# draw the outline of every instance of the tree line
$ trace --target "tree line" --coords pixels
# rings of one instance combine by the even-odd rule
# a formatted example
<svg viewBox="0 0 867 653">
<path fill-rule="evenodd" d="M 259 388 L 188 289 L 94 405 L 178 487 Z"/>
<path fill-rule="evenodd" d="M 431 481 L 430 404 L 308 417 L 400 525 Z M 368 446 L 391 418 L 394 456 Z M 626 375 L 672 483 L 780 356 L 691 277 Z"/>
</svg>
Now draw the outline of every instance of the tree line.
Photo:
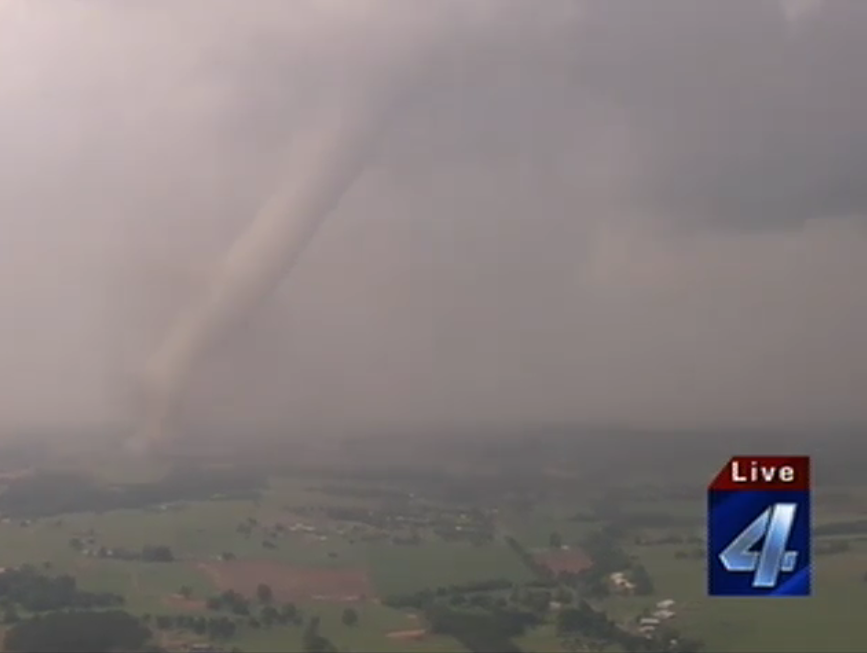
<svg viewBox="0 0 867 653">
<path fill-rule="evenodd" d="M 36 613 L 67 609 L 83 609 L 116 607 L 124 605 L 124 596 L 109 592 L 91 592 L 78 589 L 76 578 L 68 575 L 50 576 L 41 574 L 36 568 L 30 565 L 25 565 L 20 568 L 7 570 L 0 574 L 0 602 L 2 602 L 2 619 L 4 623 L 9 624 L 19 621 L 17 609 L 21 609 L 31 613 Z"/>
<path fill-rule="evenodd" d="M 507 579 L 490 579 L 492 580 L 479 581 L 460 584 L 454 584 L 432 588 L 426 588 L 417 592 L 405 594 L 397 594 L 385 597 L 382 601 L 383 605 L 397 609 L 411 609 L 422 610 L 438 598 L 443 598 L 451 596 L 511 589 L 515 586 L 513 582 Z"/>
<path fill-rule="evenodd" d="M 166 545 L 145 545 L 138 551 L 128 549 L 121 547 L 109 548 L 101 545 L 97 548 L 92 549 L 94 555 L 99 558 L 110 558 L 129 561 L 160 562 L 173 562 L 175 557 L 170 547 Z M 68 541 L 69 547 L 76 551 L 91 551 L 79 537 L 73 537 Z"/>
<path fill-rule="evenodd" d="M 530 552 L 514 538 L 506 535 L 505 540 L 507 544 L 515 553 L 521 561 L 534 576 L 540 580 L 549 581 L 554 580 L 555 574 L 546 566 L 537 561 L 531 552 Z"/>
<path fill-rule="evenodd" d="M 65 653 L 106 653 L 112 651 L 156 651 L 156 647 L 148 647 L 152 637 L 152 631 L 133 615 L 121 610 L 105 610 L 101 611 L 82 611 L 54 612 L 35 616 L 21 621 L 7 630 L 3 642 L 4 650 L 12 653 L 33 651 Z"/>
</svg>

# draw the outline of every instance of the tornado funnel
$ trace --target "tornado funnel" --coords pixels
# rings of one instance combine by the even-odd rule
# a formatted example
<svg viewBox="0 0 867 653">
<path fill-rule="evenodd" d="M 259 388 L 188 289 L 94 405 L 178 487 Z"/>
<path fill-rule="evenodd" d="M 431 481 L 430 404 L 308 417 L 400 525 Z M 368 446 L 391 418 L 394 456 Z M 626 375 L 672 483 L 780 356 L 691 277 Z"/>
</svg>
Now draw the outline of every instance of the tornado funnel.
<svg viewBox="0 0 867 653">
<path fill-rule="evenodd" d="M 272 293 L 292 268 L 326 216 L 334 210 L 363 169 L 385 124 L 392 98 L 367 93 L 354 95 L 323 109 L 295 137 L 284 176 L 285 182 L 267 202 L 245 232 L 236 240 L 200 298 L 183 312 L 147 363 L 142 382 L 144 418 L 135 440 L 138 448 L 164 439 L 173 429 L 173 421 L 192 372 L 202 357 L 229 334 L 252 310 Z"/>
</svg>

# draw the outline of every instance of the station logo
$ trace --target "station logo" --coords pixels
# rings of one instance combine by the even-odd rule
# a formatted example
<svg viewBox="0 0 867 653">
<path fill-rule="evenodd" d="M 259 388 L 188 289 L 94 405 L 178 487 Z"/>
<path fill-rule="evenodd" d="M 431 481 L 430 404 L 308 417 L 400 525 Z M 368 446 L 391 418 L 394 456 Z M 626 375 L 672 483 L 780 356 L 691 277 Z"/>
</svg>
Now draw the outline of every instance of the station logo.
<svg viewBox="0 0 867 653">
<path fill-rule="evenodd" d="M 777 597 L 807 596 L 811 595 L 810 525 L 810 459 L 806 456 L 773 457 L 739 456 L 731 458 L 708 486 L 708 591 L 711 596 L 754 596 Z"/>
</svg>

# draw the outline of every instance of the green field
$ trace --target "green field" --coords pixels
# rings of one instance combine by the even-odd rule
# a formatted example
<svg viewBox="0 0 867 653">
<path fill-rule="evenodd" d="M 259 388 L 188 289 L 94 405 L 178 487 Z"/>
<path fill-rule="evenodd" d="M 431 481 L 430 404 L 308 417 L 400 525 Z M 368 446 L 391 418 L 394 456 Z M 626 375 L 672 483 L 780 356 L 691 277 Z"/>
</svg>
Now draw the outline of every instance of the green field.
<svg viewBox="0 0 867 653">
<path fill-rule="evenodd" d="M 271 560 L 296 567 L 315 568 L 360 568 L 368 571 L 377 595 L 416 592 L 426 587 L 502 578 L 523 582 L 533 577 L 511 551 L 500 543 L 478 546 L 458 543 L 428 542 L 412 547 L 360 542 L 352 544 L 344 537 L 329 537 L 324 541 L 307 541 L 300 533 L 281 538 L 276 549 L 263 549 L 261 534 L 247 538 L 236 531 L 237 524 L 250 517 L 265 522 L 293 520 L 284 509 L 310 502 L 344 504 L 359 503 L 320 495 L 297 483 L 282 482 L 260 501 L 211 501 L 184 503 L 161 510 L 116 510 L 102 514 L 84 513 L 34 521 L 24 527 L 18 520 L 0 525 L 0 566 L 14 567 L 27 563 L 41 567 L 49 561 L 53 572 L 74 574 L 82 590 L 115 592 L 127 596 L 127 609 L 140 615 L 200 611 L 196 608 L 185 609 L 168 601 L 184 585 L 192 591 L 192 598 L 202 600 L 219 592 L 208 577 L 192 566 L 196 560 L 210 560 L 227 550 L 241 559 Z M 339 619 L 345 605 L 320 602 L 298 604 L 305 616 L 320 615 L 323 630 L 341 651 L 463 651 L 462 647 L 448 636 L 428 636 L 421 640 L 402 639 L 389 634 L 424 628 L 413 615 L 370 602 L 357 606 L 361 617 L 357 626 L 344 626 Z M 69 547 L 69 539 L 93 532 L 99 545 L 135 549 L 147 544 L 169 545 L 179 561 L 161 564 L 87 557 Z M 265 628 L 242 627 L 232 642 L 245 651 L 300 650 L 301 627 Z M 197 638 L 180 636 L 177 641 L 192 642 Z"/>
<path fill-rule="evenodd" d="M 814 557 L 814 596 L 806 599 L 711 599 L 706 596 L 705 560 L 675 556 L 696 543 L 664 544 L 646 542 L 673 535 L 689 538 L 701 537 L 704 529 L 704 488 L 696 488 L 695 498 L 667 498 L 665 486 L 557 496 L 537 501 L 531 509 L 505 503 L 490 513 L 494 539 L 485 542 L 449 541 L 423 527 L 417 544 L 393 543 L 390 536 L 412 531 L 402 526 L 380 538 L 359 536 L 356 523 L 329 517 L 328 508 L 357 509 L 363 514 L 384 514 L 411 506 L 417 510 L 446 515 L 473 509 L 435 496 L 412 502 L 398 492 L 378 498 L 366 491 L 378 486 L 357 480 L 357 492 L 322 492 L 316 488 L 337 482 L 274 477 L 260 498 L 240 500 L 184 500 L 138 509 L 115 509 L 38 518 L 29 523 L 17 518 L 0 522 L 0 567 L 15 567 L 29 562 L 48 574 L 69 573 L 83 590 L 115 592 L 126 597 L 125 609 L 137 615 L 214 615 L 204 610 L 203 602 L 228 588 L 196 565 L 214 565 L 228 551 L 240 562 L 271 563 L 275 575 L 280 569 L 368 575 L 370 592 L 353 605 L 360 617 L 356 625 L 346 625 L 340 620 L 347 603 L 303 597 L 294 601 L 305 619 L 318 615 L 321 630 L 340 651 L 461 651 L 466 649 L 452 637 L 428 634 L 419 640 L 402 638 L 428 626 L 415 610 L 397 610 L 382 605 L 381 598 L 504 578 L 525 591 L 538 576 L 505 541 L 512 537 L 532 553 L 548 549 L 553 535 L 575 550 L 589 533 L 614 525 L 621 531 L 619 545 L 646 568 L 655 585 L 652 595 L 641 597 L 614 595 L 591 603 L 626 629 L 663 599 L 674 599 L 676 616 L 668 623 L 684 636 L 703 640 L 706 651 L 867 651 L 867 632 L 861 627 L 867 604 L 867 533 L 834 533 L 821 541 L 845 541 L 850 550 Z M 238 629 L 230 644 L 244 651 L 303 650 L 303 625 L 260 626 L 237 618 Z M 867 509 L 867 490 L 855 487 L 816 496 L 815 524 L 859 524 Z M 569 650 L 556 628 L 557 608 L 551 609 L 540 624 L 514 639 L 523 652 Z M 137 551 L 146 545 L 170 546 L 176 561 L 162 563 L 120 560 L 92 555 L 96 546 Z M 186 631 L 170 630 L 159 635 L 173 646 L 202 640 Z M 140 469 L 131 481 L 151 484 L 164 468 Z M 94 539 L 90 554 L 72 548 L 70 539 Z M 489 594 L 494 599 L 515 601 L 517 590 Z M 190 594 L 186 604 L 177 597 L 182 588 Z M 253 601 L 254 617 L 261 614 L 262 605 Z M 115 473 L 106 480 L 115 483 L 125 474 Z M 599 650 L 620 650 L 596 643 Z"/>
<path fill-rule="evenodd" d="M 813 557 L 813 596 L 806 598 L 774 599 L 711 598 L 706 595 L 706 565 L 704 560 L 674 558 L 681 545 L 632 546 L 629 551 L 647 566 L 656 586 L 655 595 L 645 598 L 615 598 L 607 602 L 612 614 L 628 615 L 637 613 L 663 599 L 674 599 L 677 603 L 677 614 L 673 623 L 687 635 L 698 637 L 705 641 L 707 650 L 740 652 L 761 651 L 867 651 L 867 632 L 861 627 L 867 606 L 867 584 L 863 578 L 867 565 L 867 541 L 850 537 L 852 550 L 839 554 Z M 862 519 L 857 505 L 818 514 L 814 522 L 821 523 Z M 701 503 L 697 500 L 691 507 L 681 502 L 664 503 L 654 506 L 654 511 L 688 514 L 698 512 Z M 862 497 L 864 493 L 854 492 L 855 496 Z"/>
<path fill-rule="evenodd" d="M 478 547 L 460 544 L 432 543 L 414 547 L 397 547 L 379 546 L 371 549 L 369 560 L 375 585 L 381 595 L 409 593 L 421 590 L 427 587 L 435 587 L 501 578 L 523 583 L 533 578 L 526 568 L 505 545 L 495 544 Z"/>
</svg>

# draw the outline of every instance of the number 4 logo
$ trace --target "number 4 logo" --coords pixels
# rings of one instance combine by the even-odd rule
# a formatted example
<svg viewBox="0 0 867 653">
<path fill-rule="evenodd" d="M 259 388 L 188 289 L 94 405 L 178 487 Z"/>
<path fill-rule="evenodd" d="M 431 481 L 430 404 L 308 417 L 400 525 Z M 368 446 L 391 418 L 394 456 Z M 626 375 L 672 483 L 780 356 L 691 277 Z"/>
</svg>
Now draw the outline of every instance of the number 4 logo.
<svg viewBox="0 0 867 653">
<path fill-rule="evenodd" d="M 753 588 L 771 588 L 776 587 L 779 573 L 794 571 L 797 562 L 798 552 L 786 550 L 797 509 L 797 503 L 776 503 L 766 509 L 736 537 L 719 555 L 719 559 L 726 570 L 730 572 L 753 572 L 754 576 L 752 584 Z M 760 552 L 753 550 L 764 539 Z"/>
</svg>

